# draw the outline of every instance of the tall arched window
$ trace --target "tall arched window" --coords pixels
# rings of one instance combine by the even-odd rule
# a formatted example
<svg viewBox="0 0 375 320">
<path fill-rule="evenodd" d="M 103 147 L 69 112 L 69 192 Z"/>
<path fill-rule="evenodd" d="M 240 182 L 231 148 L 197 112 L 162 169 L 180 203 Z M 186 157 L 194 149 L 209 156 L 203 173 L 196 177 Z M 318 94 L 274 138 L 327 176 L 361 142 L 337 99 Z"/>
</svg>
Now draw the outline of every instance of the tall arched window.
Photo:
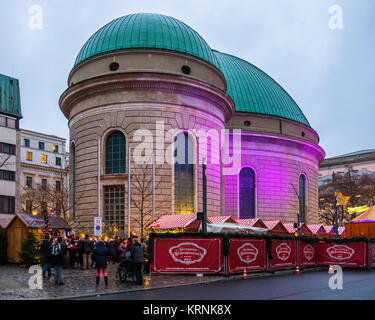
<svg viewBox="0 0 375 320">
<path fill-rule="evenodd" d="M 72 204 L 71 202 L 72 210 L 72 215 L 74 220 L 76 213 L 76 158 L 75 145 L 73 142 L 71 145 L 71 152 L 70 150 L 71 156 L 71 171 L 72 185 L 71 193 Z"/>
<path fill-rule="evenodd" d="M 299 180 L 299 210 L 300 220 L 301 222 L 305 222 L 305 217 L 306 199 L 306 179 L 304 175 L 300 175 Z"/>
<path fill-rule="evenodd" d="M 105 174 L 114 174 L 125 173 L 126 152 L 125 150 L 126 142 L 124 134 L 119 131 L 115 131 L 110 134 L 107 138 L 105 146 Z"/>
<path fill-rule="evenodd" d="M 194 143 L 191 137 L 185 132 L 184 132 L 177 135 L 175 139 L 174 148 L 175 163 L 174 168 L 174 208 L 175 214 L 189 214 L 194 213 Z"/>
<path fill-rule="evenodd" d="M 239 177 L 239 201 L 240 211 L 239 213 L 240 219 L 244 219 L 255 218 L 255 173 L 251 168 L 245 167 L 241 169 Z"/>
</svg>

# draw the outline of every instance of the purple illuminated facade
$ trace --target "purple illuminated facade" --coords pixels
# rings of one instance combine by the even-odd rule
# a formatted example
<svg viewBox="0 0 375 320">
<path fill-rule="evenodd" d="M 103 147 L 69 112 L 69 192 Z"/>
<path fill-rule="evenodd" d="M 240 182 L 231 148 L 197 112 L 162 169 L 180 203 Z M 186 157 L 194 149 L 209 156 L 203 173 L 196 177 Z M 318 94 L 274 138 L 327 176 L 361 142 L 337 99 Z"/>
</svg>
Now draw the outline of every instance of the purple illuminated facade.
<svg viewBox="0 0 375 320">
<path fill-rule="evenodd" d="M 109 35 L 108 43 L 122 37 L 121 24 L 117 24 L 119 29 L 114 28 L 90 39 L 82 50 L 68 79 L 68 88 L 60 97 L 60 108 L 69 121 L 71 154 L 70 165 L 73 188 L 72 220 L 77 230 L 90 232 L 94 216 L 101 216 L 111 224 L 116 224 L 125 235 L 130 230 L 138 231 L 160 215 L 194 213 L 203 210 L 202 162 L 207 160 L 207 210 L 209 216 L 230 215 L 236 218 L 257 218 L 295 222 L 298 212 L 306 223 L 318 223 L 318 168 L 325 155 L 319 144 L 319 138 L 291 97 L 270 77 L 254 66 L 238 58 L 211 50 L 206 44 L 196 52 L 175 45 L 175 49 L 164 47 L 156 48 L 153 39 L 148 47 L 143 44 L 138 48 L 134 46 L 135 39 L 124 39 L 120 47 L 89 55 L 90 50 L 98 49 L 107 42 L 103 40 L 94 45 L 95 39 Z M 140 213 L 137 180 L 143 173 L 149 188 L 151 175 L 150 158 L 155 155 L 155 216 L 151 215 L 151 196 L 144 201 L 142 208 L 146 208 L 146 214 Z M 196 47 L 206 42 L 179 23 L 174 26 L 187 35 L 184 40 L 193 43 L 192 35 L 198 40 Z M 128 208 L 129 163 L 131 170 L 131 191 L 130 212 Z M 175 164 L 175 160 L 181 150 L 185 152 L 182 158 L 187 162 Z M 156 15 L 145 15 L 143 21 L 149 19 L 157 24 Z M 183 143 L 181 148 L 175 148 L 180 138 Z M 149 36 L 154 33 L 142 33 L 138 36 Z M 174 37 L 164 35 L 163 40 Z M 144 192 L 150 195 L 150 188 Z"/>
</svg>

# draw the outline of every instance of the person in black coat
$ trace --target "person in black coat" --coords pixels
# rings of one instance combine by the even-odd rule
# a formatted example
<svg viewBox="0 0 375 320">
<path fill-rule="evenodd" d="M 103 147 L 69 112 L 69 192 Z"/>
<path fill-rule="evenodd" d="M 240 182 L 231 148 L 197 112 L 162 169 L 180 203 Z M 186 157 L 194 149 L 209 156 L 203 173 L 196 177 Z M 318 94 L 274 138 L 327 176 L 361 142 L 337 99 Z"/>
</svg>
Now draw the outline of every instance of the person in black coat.
<svg viewBox="0 0 375 320">
<path fill-rule="evenodd" d="M 51 276 L 51 259 L 50 259 L 52 243 L 51 242 L 49 239 L 49 235 L 46 235 L 45 238 L 42 243 L 41 246 L 42 261 L 44 265 L 44 267 L 42 273 L 43 277 L 45 277 L 45 274 L 48 270 L 48 278 L 52 277 Z"/>
<path fill-rule="evenodd" d="M 98 243 L 97 241 L 95 248 L 93 252 L 93 258 L 95 262 L 96 274 L 96 285 L 100 284 L 99 283 L 100 277 L 100 272 L 102 271 L 104 278 L 106 287 L 107 285 L 108 287 L 108 275 L 106 270 L 107 266 L 107 258 L 109 253 L 107 248 L 105 244 L 101 239 Z"/>
<path fill-rule="evenodd" d="M 58 285 L 62 285 L 64 284 L 63 279 L 63 266 L 65 265 L 67 248 L 66 247 L 62 240 L 62 237 L 58 237 L 56 242 L 52 245 L 51 252 L 51 262 L 55 267 L 55 284 Z"/>
</svg>

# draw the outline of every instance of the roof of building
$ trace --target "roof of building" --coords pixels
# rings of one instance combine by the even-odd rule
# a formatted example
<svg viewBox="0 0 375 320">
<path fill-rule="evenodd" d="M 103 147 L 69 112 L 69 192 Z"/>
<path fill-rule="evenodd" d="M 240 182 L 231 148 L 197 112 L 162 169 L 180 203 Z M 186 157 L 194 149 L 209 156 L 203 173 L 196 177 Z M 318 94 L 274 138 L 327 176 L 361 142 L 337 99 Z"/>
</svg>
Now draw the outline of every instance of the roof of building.
<svg viewBox="0 0 375 320">
<path fill-rule="evenodd" d="M 1 228 L 5 229 L 11 220 L 13 219 L 14 215 L 10 214 L 0 214 L 0 228 Z"/>
<path fill-rule="evenodd" d="M 16 214 L 13 218 L 12 220 L 18 217 L 22 220 L 25 225 L 30 228 L 43 229 L 44 227 L 44 216 L 40 215 L 20 214 Z M 61 218 L 56 216 L 49 216 L 48 219 L 50 228 L 55 229 L 61 229 L 70 230 L 70 228 L 68 224 Z M 10 223 L 8 223 L 8 226 L 10 226 Z"/>
<path fill-rule="evenodd" d="M 4 114 L 16 117 L 17 118 L 22 118 L 21 106 L 20 97 L 19 82 L 17 79 L 4 75 L 0 74 L 0 114 Z"/>
<path fill-rule="evenodd" d="M 225 77 L 227 82 L 227 93 L 233 100 L 235 104 L 235 111 L 268 115 L 292 120 L 303 124 L 310 127 L 310 124 L 297 104 L 291 97 L 277 82 L 264 72 L 252 64 L 246 61 L 234 56 L 213 50 L 218 62 L 218 67 Z"/>
<path fill-rule="evenodd" d="M 362 150 L 345 154 L 328 158 L 326 159 L 331 159 L 347 157 L 360 155 L 372 153 L 375 153 L 375 149 L 365 149 L 367 150 Z"/>
<path fill-rule="evenodd" d="M 81 49 L 75 61 L 75 66 L 90 58 L 107 53 L 125 49 L 156 49 L 167 50 L 187 54 L 201 59 L 215 65 L 215 57 L 211 49 L 204 39 L 194 30 L 186 24 L 175 18 L 159 14 L 149 13 L 137 13 L 124 16 L 114 20 L 104 26 L 93 35 L 89 39 Z"/>
</svg>

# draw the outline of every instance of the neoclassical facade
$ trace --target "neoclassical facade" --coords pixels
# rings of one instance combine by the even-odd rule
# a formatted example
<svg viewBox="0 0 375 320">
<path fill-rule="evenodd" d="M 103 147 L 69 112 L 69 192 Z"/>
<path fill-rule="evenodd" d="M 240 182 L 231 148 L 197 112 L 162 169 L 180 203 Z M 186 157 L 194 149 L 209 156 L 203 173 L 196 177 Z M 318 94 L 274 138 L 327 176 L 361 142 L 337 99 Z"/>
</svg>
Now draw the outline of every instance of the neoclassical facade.
<svg viewBox="0 0 375 320">
<path fill-rule="evenodd" d="M 296 103 L 273 79 L 250 63 L 233 56 L 212 50 L 199 34 L 178 19 L 158 14 L 132 14 L 114 20 L 96 32 L 81 49 L 68 79 L 68 88 L 60 97 L 60 108 L 69 121 L 70 137 L 70 170 L 73 187 L 71 200 L 73 204 L 72 218 L 90 231 L 95 216 L 101 216 L 110 224 L 115 224 L 124 235 L 130 230 L 138 230 L 150 221 L 164 214 L 179 214 L 194 213 L 203 210 L 203 163 L 206 163 L 207 207 L 208 216 L 229 215 L 240 218 L 278 219 L 287 222 L 295 222 L 298 212 L 307 223 L 318 223 L 318 168 L 325 155 L 319 144 L 319 136 L 312 128 Z M 152 178 L 152 158 L 154 163 L 154 202 L 150 194 Z M 130 185 L 130 199 L 127 193 Z"/>
</svg>

